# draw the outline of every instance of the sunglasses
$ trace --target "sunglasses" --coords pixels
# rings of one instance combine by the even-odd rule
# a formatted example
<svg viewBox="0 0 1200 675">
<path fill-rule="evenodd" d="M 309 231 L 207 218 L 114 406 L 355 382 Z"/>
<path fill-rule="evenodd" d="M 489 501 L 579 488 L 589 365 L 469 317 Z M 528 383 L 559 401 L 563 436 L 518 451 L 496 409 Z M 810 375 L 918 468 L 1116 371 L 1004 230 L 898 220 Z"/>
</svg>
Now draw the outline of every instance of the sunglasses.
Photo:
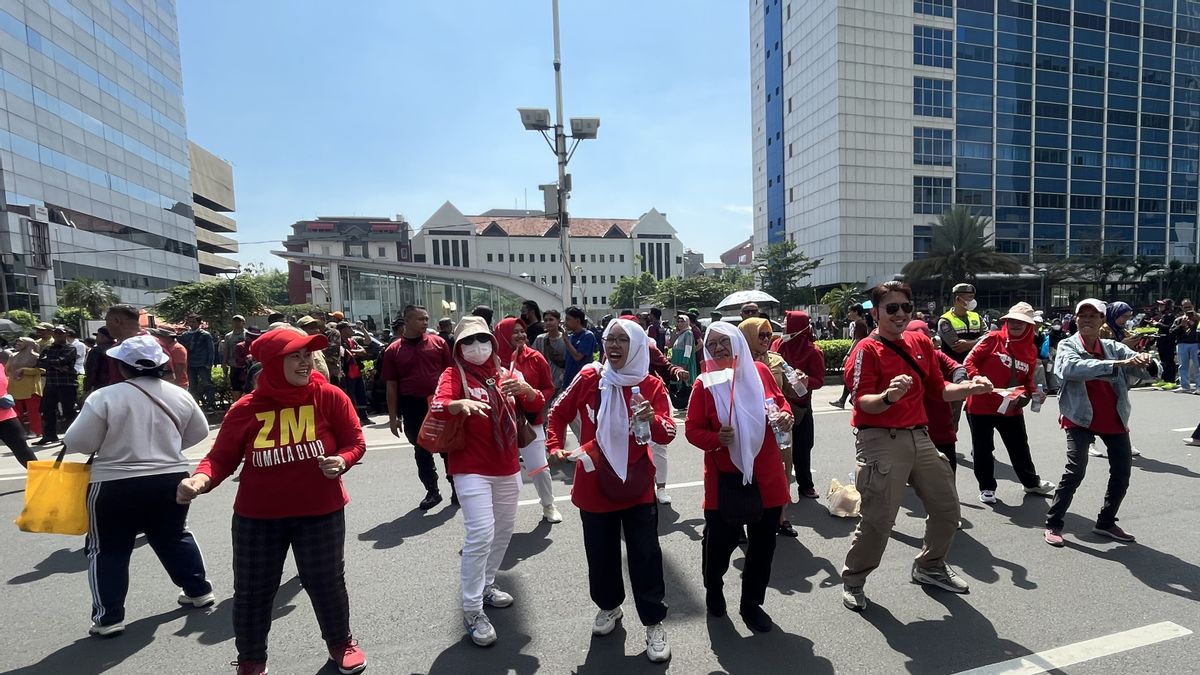
<svg viewBox="0 0 1200 675">
<path fill-rule="evenodd" d="M 911 302 L 906 302 L 902 303 L 889 303 L 883 308 L 888 315 L 893 315 L 902 312 L 906 314 L 911 314 L 914 307 Z"/>
<path fill-rule="evenodd" d="M 758 335 L 759 340 L 767 340 L 772 337 L 772 333 L 768 332 L 760 332 Z"/>
<path fill-rule="evenodd" d="M 460 344 L 468 345 L 477 342 L 488 342 L 488 336 L 484 334 L 476 334 L 460 338 L 457 342 Z"/>
</svg>

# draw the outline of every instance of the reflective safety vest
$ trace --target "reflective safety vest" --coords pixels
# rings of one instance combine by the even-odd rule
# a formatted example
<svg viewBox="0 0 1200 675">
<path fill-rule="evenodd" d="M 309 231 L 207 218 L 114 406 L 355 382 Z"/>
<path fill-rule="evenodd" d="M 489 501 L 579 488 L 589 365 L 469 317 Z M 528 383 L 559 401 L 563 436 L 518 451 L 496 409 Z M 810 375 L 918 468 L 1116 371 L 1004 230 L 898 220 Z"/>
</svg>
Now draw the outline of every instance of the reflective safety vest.
<svg viewBox="0 0 1200 675">
<path fill-rule="evenodd" d="M 947 320 L 960 339 L 967 340 L 974 340 L 979 338 L 986 332 L 980 314 L 968 310 L 965 320 L 959 316 L 951 309 L 940 317 Z M 949 345 L 942 343 L 941 350 L 960 364 L 965 360 L 967 352 L 959 353 L 953 350 Z"/>
</svg>

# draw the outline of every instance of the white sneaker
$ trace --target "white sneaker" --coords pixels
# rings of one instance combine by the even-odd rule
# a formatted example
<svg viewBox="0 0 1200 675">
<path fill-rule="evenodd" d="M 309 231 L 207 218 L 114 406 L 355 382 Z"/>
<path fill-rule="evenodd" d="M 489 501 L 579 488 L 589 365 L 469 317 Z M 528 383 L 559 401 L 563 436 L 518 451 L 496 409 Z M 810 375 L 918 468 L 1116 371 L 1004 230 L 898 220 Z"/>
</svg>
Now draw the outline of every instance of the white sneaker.
<svg viewBox="0 0 1200 675">
<path fill-rule="evenodd" d="M 595 618 L 592 630 L 593 635 L 600 636 L 607 635 L 615 629 L 617 622 L 621 620 L 623 616 L 623 610 L 619 606 L 612 610 L 600 610 L 597 614 Z"/>
<path fill-rule="evenodd" d="M 197 608 L 207 607 L 215 603 L 215 596 L 213 591 L 198 597 L 192 597 L 181 591 L 177 599 L 178 604 L 185 606 L 191 606 Z"/>
<path fill-rule="evenodd" d="M 656 498 L 659 504 L 671 504 L 672 500 L 671 496 L 667 492 L 665 487 L 658 487 L 655 492 Z"/>
<path fill-rule="evenodd" d="M 561 513 L 554 504 L 543 506 L 543 519 L 552 524 L 561 523 L 563 519 Z"/>
<path fill-rule="evenodd" d="M 486 614 L 482 611 L 477 613 L 464 613 L 463 621 L 464 627 L 468 635 L 475 644 L 482 647 L 489 646 L 496 642 L 497 636 L 495 630 Z"/>
<path fill-rule="evenodd" d="M 1200 438 L 1186 437 L 1182 441 L 1184 445 L 1193 446 L 1200 446 Z"/>
<path fill-rule="evenodd" d="M 1141 455 L 1140 451 L 1135 447 L 1131 446 L 1131 456 L 1136 457 Z"/>
<path fill-rule="evenodd" d="M 1099 449 L 1097 445 L 1094 443 L 1089 446 L 1088 453 L 1090 456 L 1097 457 L 1106 457 L 1103 451 Z"/>
<path fill-rule="evenodd" d="M 1050 495 L 1054 493 L 1056 489 L 1056 485 L 1048 481 L 1042 480 L 1038 486 L 1034 487 L 1026 487 L 1025 492 L 1029 494 Z"/>
<path fill-rule="evenodd" d="M 991 490 L 982 490 L 979 495 L 979 502 L 987 504 L 993 504 L 997 502 L 995 495 L 995 491 Z"/>
<path fill-rule="evenodd" d="M 499 608 L 503 608 L 511 606 L 514 601 L 513 596 L 499 589 L 494 584 L 484 588 L 483 601 L 483 605 Z"/>
<path fill-rule="evenodd" d="M 667 638 L 665 629 L 661 622 L 652 626 L 647 627 L 646 632 L 646 653 L 649 660 L 654 663 L 659 663 L 668 661 L 671 657 L 671 653 Z"/>
<path fill-rule="evenodd" d="M 125 629 L 124 623 L 118 623 L 104 626 L 98 625 L 93 623 L 88 631 L 90 635 L 105 637 L 114 636 L 122 633 Z"/>
</svg>

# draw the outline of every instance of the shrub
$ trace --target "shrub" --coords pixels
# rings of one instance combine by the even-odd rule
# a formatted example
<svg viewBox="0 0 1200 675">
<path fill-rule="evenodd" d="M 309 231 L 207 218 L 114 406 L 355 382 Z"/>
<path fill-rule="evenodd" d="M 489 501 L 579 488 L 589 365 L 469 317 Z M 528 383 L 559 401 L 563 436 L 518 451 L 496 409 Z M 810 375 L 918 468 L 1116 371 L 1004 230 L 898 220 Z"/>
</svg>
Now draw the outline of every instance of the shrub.
<svg viewBox="0 0 1200 675">
<path fill-rule="evenodd" d="M 63 306 L 59 306 L 53 318 L 55 324 L 62 325 L 76 330 L 81 337 L 86 337 L 86 331 L 84 328 L 84 321 L 93 319 L 94 317 L 88 308 L 84 307 Z"/>
<path fill-rule="evenodd" d="M 842 367 L 853 343 L 850 339 L 833 339 L 831 340 L 817 340 L 816 345 L 822 350 L 825 360 L 827 373 L 838 373 L 842 371 Z"/>
<path fill-rule="evenodd" d="M 25 310 L 14 309 L 4 313 L 0 316 L 10 320 L 31 331 L 40 320 L 37 315 Z"/>
</svg>

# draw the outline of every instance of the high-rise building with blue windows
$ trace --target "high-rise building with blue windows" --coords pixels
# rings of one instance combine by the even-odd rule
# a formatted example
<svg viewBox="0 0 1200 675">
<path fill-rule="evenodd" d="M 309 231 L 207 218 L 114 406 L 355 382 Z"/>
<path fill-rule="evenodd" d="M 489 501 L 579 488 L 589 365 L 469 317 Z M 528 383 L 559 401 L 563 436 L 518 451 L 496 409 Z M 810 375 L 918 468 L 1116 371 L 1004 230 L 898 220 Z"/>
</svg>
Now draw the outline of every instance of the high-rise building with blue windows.
<svg viewBox="0 0 1200 675">
<path fill-rule="evenodd" d="M 68 279 L 82 277 L 107 281 L 124 301 L 144 305 L 162 298 L 155 293 L 183 281 L 195 281 L 202 270 L 198 259 L 184 112 L 175 0 L 9 0 L 0 4 L 0 176 L 3 187 L 0 225 L 0 309 L 29 309 L 49 318 L 56 302 L 56 287 Z"/>
<path fill-rule="evenodd" d="M 1200 162 L 1200 0 L 750 0 L 756 248 L 787 238 L 825 263 L 813 279 L 819 284 L 886 279 L 931 247 L 929 222 L 952 204 L 964 204 L 993 219 L 996 247 L 1026 260 L 1085 259 L 1110 254 L 1197 263 L 1197 175 Z"/>
</svg>

